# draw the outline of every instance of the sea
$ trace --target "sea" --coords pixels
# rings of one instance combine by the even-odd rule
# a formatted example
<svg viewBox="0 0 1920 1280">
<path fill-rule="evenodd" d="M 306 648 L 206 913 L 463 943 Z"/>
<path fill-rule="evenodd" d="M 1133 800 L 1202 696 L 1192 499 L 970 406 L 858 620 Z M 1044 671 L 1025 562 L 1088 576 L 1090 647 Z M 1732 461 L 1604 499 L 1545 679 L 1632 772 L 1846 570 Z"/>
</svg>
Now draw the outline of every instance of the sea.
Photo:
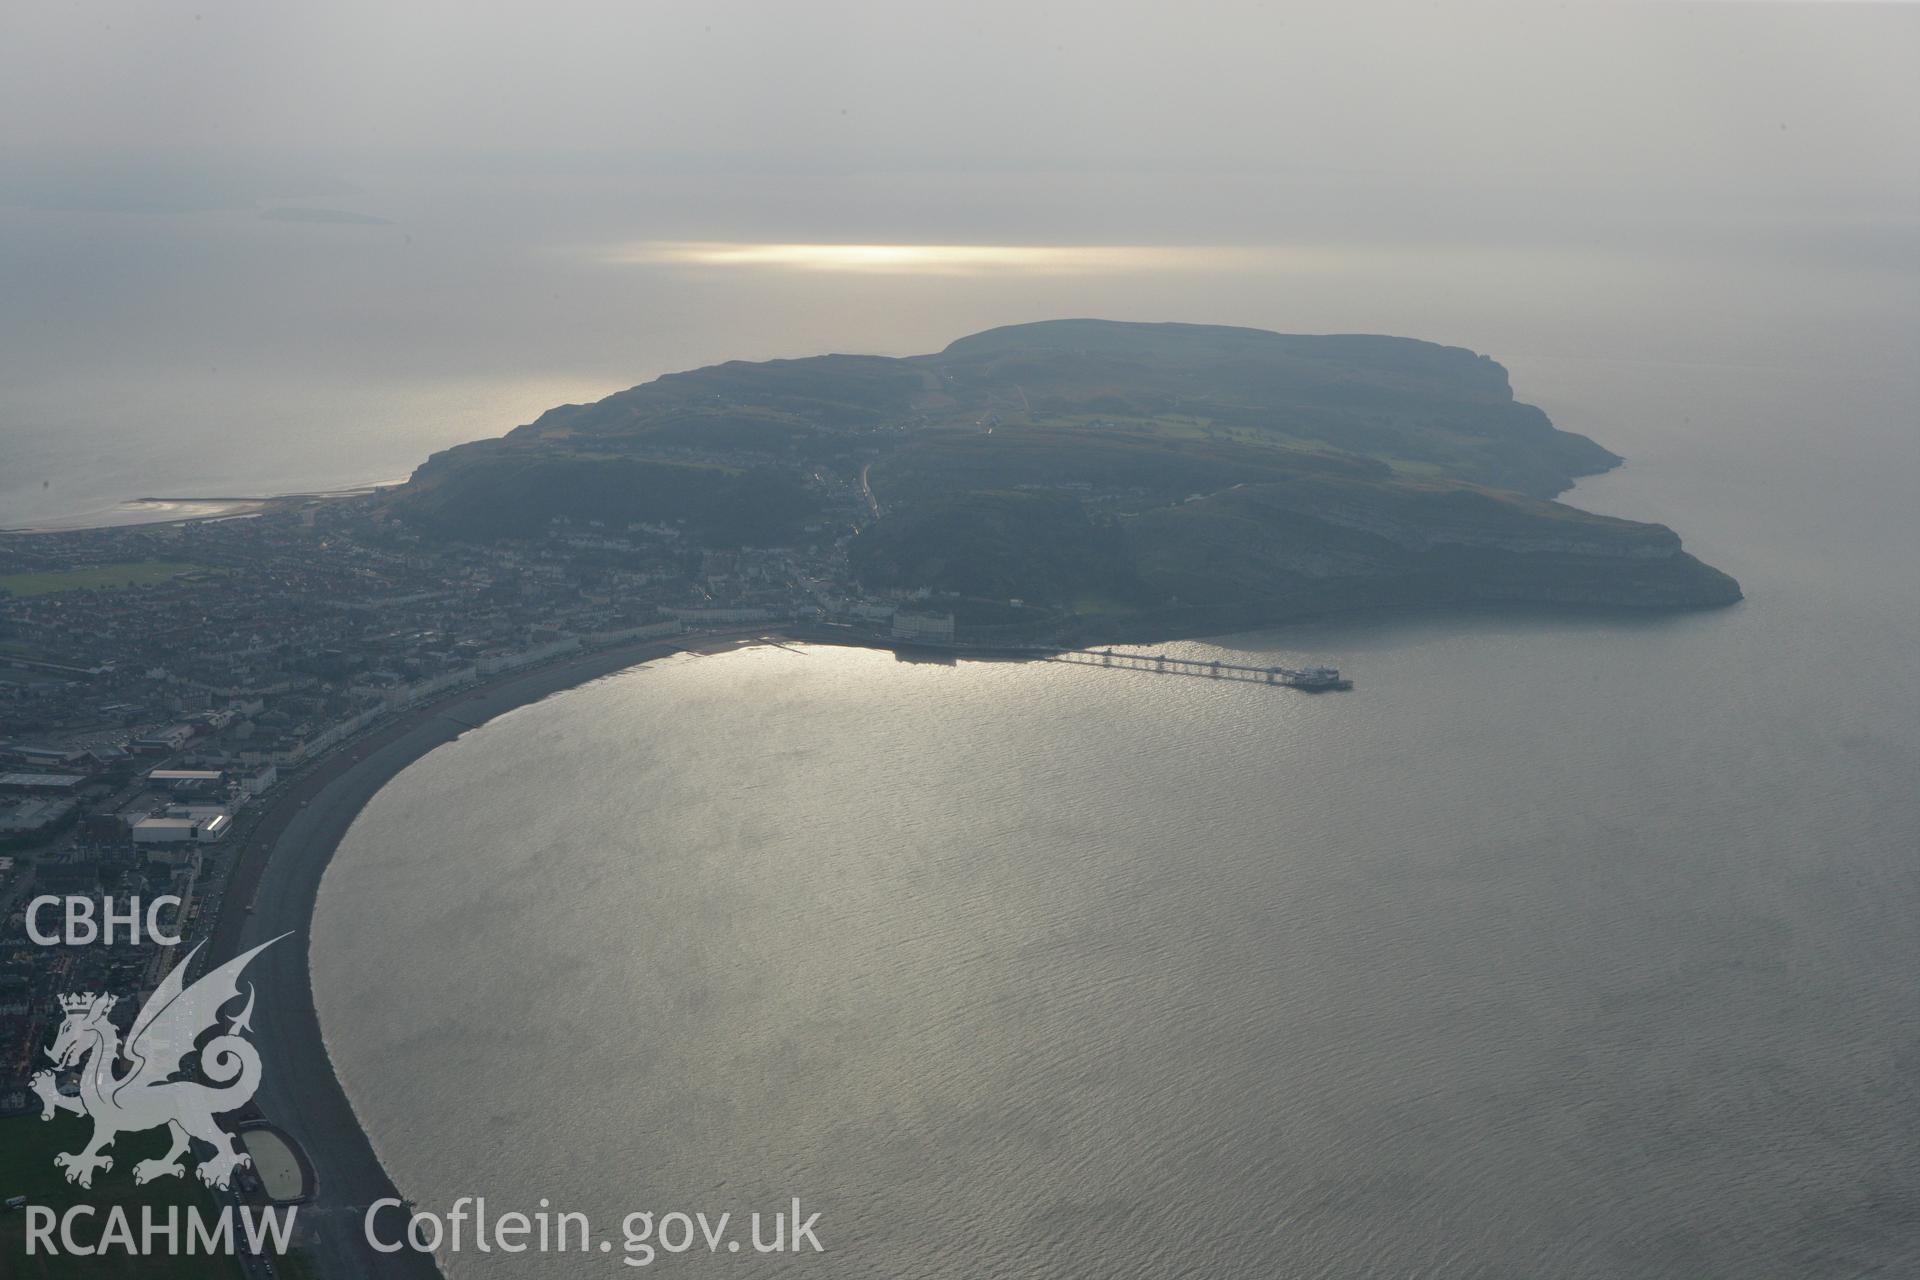
<svg viewBox="0 0 1920 1280">
<path fill-rule="evenodd" d="M 423 758 L 374 798 L 328 870 L 314 931 L 315 988 L 330 1053 L 391 1174 L 424 1207 L 482 1194 L 497 1208 L 571 1207 L 610 1233 L 629 1213 L 818 1211 L 825 1254 L 781 1258 L 792 1274 L 846 1277 L 1794 1277 L 1910 1274 L 1920 1268 L 1920 688 L 1912 664 L 1920 611 L 1911 388 L 1803 368 L 1570 360 L 1526 365 L 1523 380 L 1569 428 L 1589 430 L 1631 460 L 1570 495 L 1593 510 L 1675 522 L 1696 552 L 1740 577 L 1748 599 L 1730 610 L 1660 617 L 1489 612 L 1346 618 L 1156 648 L 1243 663 L 1335 661 L 1356 688 L 1327 695 L 1057 664 L 915 661 L 858 649 L 771 646 L 654 662 L 509 713 Z M 464 1253 L 447 1259 L 452 1276 L 578 1276 L 591 1262 Z M 727 1267 L 697 1243 L 673 1268 Z"/>
<path fill-rule="evenodd" d="M 985 325 L 1068 314 L 1398 333 L 1474 347 L 1509 366 L 1517 394 L 1628 459 L 1564 500 L 1677 528 L 1689 550 L 1741 579 L 1741 605 L 1675 616 L 1487 611 L 1340 618 L 1154 648 L 1248 663 L 1331 661 L 1356 683 L 1335 695 L 1045 663 L 915 661 L 861 649 L 774 645 L 648 663 L 511 712 L 420 759 L 370 802 L 326 873 L 312 938 L 315 995 L 331 1058 L 388 1171 L 424 1210 L 483 1195 L 493 1212 L 585 1212 L 608 1254 L 449 1254 L 452 1277 L 625 1274 L 628 1215 L 730 1214 L 732 1241 L 798 1199 L 825 1253 L 654 1252 L 653 1267 L 843 1277 L 1844 1277 L 1920 1274 L 1920 503 L 1920 305 L 1912 274 L 1832 236 L 1350 244 L 1331 232 L 1164 254 L 807 256 L 808 228 L 756 231 L 776 252 L 687 249 L 689 224 L 575 227 L 543 240 L 478 193 L 364 205 L 387 223 L 267 221 L 243 212 L 4 214 L 15 267 L 70 281 L 30 317 L 8 306 L 0 526 L 96 520 L 130 498 L 308 490 L 400 478 L 427 453 L 672 369 L 737 356 L 928 350 Z M 1060 247 L 1073 210 L 1054 215 L 1031 239 Z"/>
</svg>

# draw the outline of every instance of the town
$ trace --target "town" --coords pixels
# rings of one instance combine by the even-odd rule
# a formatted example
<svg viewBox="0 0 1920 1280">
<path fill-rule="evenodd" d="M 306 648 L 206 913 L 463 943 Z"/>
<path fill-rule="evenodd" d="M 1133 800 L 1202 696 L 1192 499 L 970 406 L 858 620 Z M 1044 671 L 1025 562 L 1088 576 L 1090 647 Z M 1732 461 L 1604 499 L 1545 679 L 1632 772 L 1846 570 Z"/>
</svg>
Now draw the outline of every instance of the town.
<svg viewBox="0 0 1920 1280">
<path fill-rule="evenodd" d="M 135 899 L 178 898 L 163 925 L 189 947 L 212 932 L 235 864 L 268 800 L 318 759 L 428 698 L 582 652 L 723 629 L 807 626 L 867 643 L 952 643 L 954 619 L 924 592 L 862 593 L 849 577 L 846 546 L 868 509 L 857 486 L 848 483 L 811 546 L 721 549 L 700 546 L 673 522 L 613 528 L 556 517 L 539 538 L 468 543 L 429 538 L 386 516 L 377 495 L 276 502 L 249 516 L 75 531 L 0 534 L 0 921 L 0 1115 L 39 1106 L 28 1085 L 59 1012 L 58 993 L 85 990 L 143 999 L 183 951 L 144 935 L 85 946 L 42 947 L 30 936 L 28 908 L 39 897 L 96 899 L 103 915 Z M 58 929 L 58 911 L 44 906 L 37 927 Z"/>
</svg>

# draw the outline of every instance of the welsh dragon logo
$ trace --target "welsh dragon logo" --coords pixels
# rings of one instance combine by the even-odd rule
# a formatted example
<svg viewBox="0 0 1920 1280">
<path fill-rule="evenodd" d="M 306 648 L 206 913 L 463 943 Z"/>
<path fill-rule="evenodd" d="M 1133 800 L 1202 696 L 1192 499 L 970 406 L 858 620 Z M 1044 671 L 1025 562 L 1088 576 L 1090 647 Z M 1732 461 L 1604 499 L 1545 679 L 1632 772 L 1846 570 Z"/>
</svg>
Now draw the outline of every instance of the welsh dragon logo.
<svg viewBox="0 0 1920 1280">
<path fill-rule="evenodd" d="M 249 984 L 245 1008 L 228 1019 L 226 1031 L 197 1047 L 203 1034 L 219 1027 L 221 1009 L 239 996 L 238 975 L 253 957 L 280 938 L 275 938 L 216 968 L 189 987 L 184 978 L 200 946 L 175 965 L 141 1009 L 124 1044 L 109 1017 L 117 998 L 87 993 L 62 996 L 65 1019 L 48 1054 L 59 1070 L 80 1069 L 78 1096 L 58 1092 L 54 1071 L 40 1071 L 30 1083 L 43 1102 L 43 1121 L 63 1110 L 93 1118 L 93 1137 L 81 1151 L 54 1156 L 69 1181 L 90 1188 L 95 1171 L 111 1171 L 113 1159 L 102 1152 L 120 1135 L 166 1126 L 171 1132 L 171 1148 L 162 1158 L 139 1161 L 133 1171 L 136 1184 L 183 1174 L 194 1138 L 214 1148 L 214 1155 L 198 1163 L 197 1176 L 209 1186 L 226 1189 L 236 1168 L 252 1162 L 213 1118 L 241 1108 L 251 1099 L 261 1080 L 259 1052 L 241 1033 L 249 1032 L 255 997 Z M 212 1083 L 184 1077 L 185 1060 L 198 1049 L 199 1073 Z M 123 1060 L 129 1065 L 123 1073 L 115 1070 Z"/>
</svg>

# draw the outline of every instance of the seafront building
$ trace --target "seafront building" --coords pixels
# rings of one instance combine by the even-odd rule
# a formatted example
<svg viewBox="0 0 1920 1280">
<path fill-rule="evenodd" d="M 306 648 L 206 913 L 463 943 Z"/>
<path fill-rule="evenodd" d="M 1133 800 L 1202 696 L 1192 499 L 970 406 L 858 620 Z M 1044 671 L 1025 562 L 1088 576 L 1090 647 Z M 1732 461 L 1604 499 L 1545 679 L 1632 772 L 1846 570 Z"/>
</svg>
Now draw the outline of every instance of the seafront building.
<svg viewBox="0 0 1920 1280">
<path fill-rule="evenodd" d="M 955 618 L 951 612 L 939 613 L 909 611 L 903 609 L 892 612 L 890 626 L 891 635 L 897 640 L 951 646 L 955 641 Z"/>
</svg>

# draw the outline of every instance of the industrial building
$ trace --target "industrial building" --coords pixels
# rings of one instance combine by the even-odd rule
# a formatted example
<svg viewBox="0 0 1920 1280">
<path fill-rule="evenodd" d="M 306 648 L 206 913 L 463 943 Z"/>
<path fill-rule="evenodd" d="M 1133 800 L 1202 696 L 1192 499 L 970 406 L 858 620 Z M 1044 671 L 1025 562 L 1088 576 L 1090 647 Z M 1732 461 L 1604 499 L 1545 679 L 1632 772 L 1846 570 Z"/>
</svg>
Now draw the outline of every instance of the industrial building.
<svg viewBox="0 0 1920 1280">
<path fill-rule="evenodd" d="M 127 749 L 136 754 L 163 754 L 180 750 L 195 734 L 191 725 L 179 724 L 157 730 L 150 734 L 130 740 Z"/>
<path fill-rule="evenodd" d="M 143 818 L 133 823 L 130 837 L 135 845 L 158 845 L 192 843 L 211 843 L 225 837 L 231 825 L 231 815 L 223 811 L 196 814 L 189 811 L 171 810 L 166 815 Z"/>
<path fill-rule="evenodd" d="M 0 773 L 0 791 L 15 791 L 69 794 L 85 782 L 86 778 L 82 775 L 26 772 Z"/>
<path fill-rule="evenodd" d="M 63 747 L 48 747 L 23 744 L 13 744 L 0 750 L 0 755 L 23 764 L 40 768 L 55 769 L 80 763 L 85 755 L 81 750 Z"/>
<path fill-rule="evenodd" d="M 0 834 L 13 835 L 31 835 L 47 831 L 66 819 L 76 808 L 75 801 L 49 796 L 27 797 L 9 796 L 0 800 Z"/>
<path fill-rule="evenodd" d="M 218 795 L 224 790 L 225 775 L 219 770 L 153 769 L 146 775 L 149 782 L 157 788 L 166 790 L 177 796 L 205 796 Z"/>
</svg>

